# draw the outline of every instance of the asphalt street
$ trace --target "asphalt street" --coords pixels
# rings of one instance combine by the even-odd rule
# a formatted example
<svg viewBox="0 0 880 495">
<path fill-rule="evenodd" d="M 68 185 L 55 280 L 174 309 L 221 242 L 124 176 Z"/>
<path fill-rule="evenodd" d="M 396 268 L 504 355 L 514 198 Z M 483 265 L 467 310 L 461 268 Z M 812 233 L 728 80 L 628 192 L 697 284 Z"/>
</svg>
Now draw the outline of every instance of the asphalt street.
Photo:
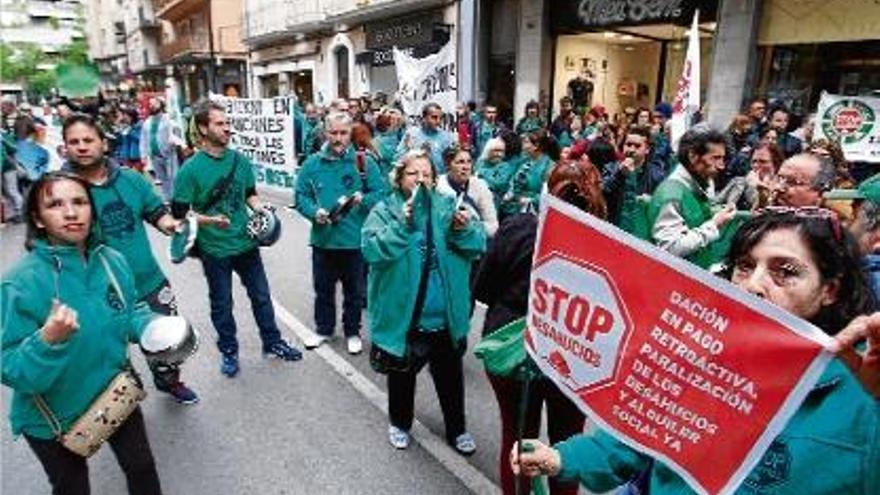
<svg viewBox="0 0 880 495">
<path fill-rule="evenodd" d="M 219 374 L 219 358 L 210 321 L 206 282 L 196 259 L 172 266 L 166 257 L 167 239 L 153 231 L 151 235 L 154 251 L 174 287 L 182 312 L 201 332 L 201 349 L 185 364 L 183 378 L 201 397 L 199 405 L 181 406 L 150 387 L 143 408 L 153 451 L 166 494 L 432 494 L 497 493 L 500 428 L 496 402 L 480 362 L 469 351 L 465 358 L 466 407 L 468 427 L 479 445 L 475 455 L 465 460 L 443 444 L 443 422 L 434 388 L 426 369 L 419 377 L 416 396 L 416 418 L 426 428 L 413 431 L 418 442 L 405 451 L 396 451 L 387 443 L 387 415 L 383 412 L 385 379 L 370 369 L 367 354 L 348 356 L 343 338 L 330 342 L 322 352 L 306 352 L 302 362 L 287 363 L 261 358 L 258 335 L 243 287 L 235 283 L 235 316 L 239 329 L 242 372 L 232 380 Z M 283 222 L 283 236 L 275 246 L 261 250 L 278 312 L 278 323 L 285 337 L 301 348 L 297 333 L 313 325 L 310 250 L 307 243 L 309 223 L 283 207 L 286 197 L 273 197 Z M 5 416 L 0 427 L 0 491 L 6 495 L 49 493 L 43 470 L 22 439 L 12 439 Z M 108 447 L 90 460 L 93 494 L 124 494 L 125 481 Z M 0 231 L 3 249 L 0 258 L 4 270 L 22 255 L 23 227 L 9 225 Z M 479 338 L 484 311 L 478 309 L 472 322 L 471 347 Z M 131 348 L 137 369 L 147 370 L 136 348 Z M 4 388 L 2 399 L 4 414 L 8 411 L 10 392 Z"/>
</svg>

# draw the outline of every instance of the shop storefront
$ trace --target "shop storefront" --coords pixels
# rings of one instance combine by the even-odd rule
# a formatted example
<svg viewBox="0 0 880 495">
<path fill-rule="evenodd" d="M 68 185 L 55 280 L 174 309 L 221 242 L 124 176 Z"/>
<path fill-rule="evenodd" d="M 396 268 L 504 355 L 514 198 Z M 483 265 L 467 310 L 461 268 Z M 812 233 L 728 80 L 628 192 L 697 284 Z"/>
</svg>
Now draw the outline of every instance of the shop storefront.
<svg viewBox="0 0 880 495">
<path fill-rule="evenodd" d="M 687 30 L 699 6 L 701 41 L 701 82 L 704 95 L 709 83 L 713 38 L 716 26 L 717 1 L 675 0 L 629 0 L 623 1 L 601 0 L 559 0 L 549 8 L 551 34 L 554 38 L 553 72 L 552 85 L 554 111 L 558 111 L 558 99 L 565 95 L 572 96 L 577 106 L 588 108 L 601 103 L 612 117 L 628 108 L 652 107 L 658 102 L 671 100 L 674 96 L 677 82 L 683 66 L 687 44 Z"/>
<path fill-rule="evenodd" d="M 845 95 L 870 95 L 880 93 L 880 6 L 875 0 L 837 0 L 833 2 L 773 0 L 764 0 L 762 9 L 758 39 L 758 54 L 757 83 L 753 95 L 784 102 L 797 114 L 803 115 L 815 111 L 822 91 Z"/>
<path fill-rule="evenodd" d="M 397 47 L 419 58 L 438 52 L 450 40 L 451 25 L 444 23 L 444 15 L 442 10 L 432 10 L 395 18 L 389 20 L 365 24 L 366 42 L 366 50 L 356 55 L 356 64 L 369 67 L 369 86 L 372 93 L 381 92 L 390 95 L 397 91 L 397 76 L 395 70 L 392 47 Z"/>
<path fill-rule="evenodd" d="M 315 102 L 314 76 L 316 64 L 316 57 L 320 50 L 320 44 L 315 40 L 304 40 L 291 44 L 265 48 L 252 52 L 251 65 L 255 95 L 262 97 L 270 97 L 294 94 L 303 102 Z"/>
</svg>

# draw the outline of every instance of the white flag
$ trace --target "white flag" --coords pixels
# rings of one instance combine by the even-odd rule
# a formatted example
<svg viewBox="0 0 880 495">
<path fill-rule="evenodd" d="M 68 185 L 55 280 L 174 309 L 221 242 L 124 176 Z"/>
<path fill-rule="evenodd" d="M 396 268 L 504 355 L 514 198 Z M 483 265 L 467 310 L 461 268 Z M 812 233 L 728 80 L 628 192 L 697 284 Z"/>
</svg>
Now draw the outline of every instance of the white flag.
<svg viewBox="0 0 880 495">
<path fill-rule="evenodd" d="M 179 91 L 176 81 L 171 76 L 165 79 L 165 103 L 166 113 L 169 119 L 171 135 L 170 139 L 173 144 L 179 146 L 186 146 L 186 140 L 185 136 L 186 126 L 182 114 L 180 102 Z"/>
<path fill-rule="evenodd" d="M 685 61 L 680 78 L 678 82 L 677 91 L 673 104 L 673 114 L 670 122 L 672 146 L 675 151 L 678 147 L 678 143 L 682 136 L 693 124 L 694 114 L 700 110 L 700 42 L 698 26 L 699 10 L 696 10 L 688 36 L 688 44 Z"/>
</svg>

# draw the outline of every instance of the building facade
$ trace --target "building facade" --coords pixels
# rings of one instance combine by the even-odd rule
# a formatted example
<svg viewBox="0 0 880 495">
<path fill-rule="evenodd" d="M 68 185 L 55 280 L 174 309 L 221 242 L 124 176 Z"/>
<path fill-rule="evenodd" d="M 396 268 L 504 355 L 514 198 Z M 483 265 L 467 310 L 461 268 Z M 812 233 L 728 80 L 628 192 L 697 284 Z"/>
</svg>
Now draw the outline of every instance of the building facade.
<svg viewBox="0 0 880 495">
<path fill-rule="evenodd" d="M 357 97 L 367 93 L 392 95 L 398 89 L 391 47 L 396 46 L 418 56 L 435 53 L 449 41 L 458 42 L 457 28 L 459 16 L 458 3 L 435 0 L 410 1 L 402 0 L 246 0 L 245 5 L 245 41 L 251 54 L 251 84 L 255 95 L 270 96 L 295 93 L 304 101 L 313 101 L 326 104 L 338 97 Z"/>
<path fill-rule="evenodd" d="M 0 0 L 0 35 L 3 41 L 9 43 L 32 43 L 40 47 L 45 53 L 57 53 L 64 46 L 84 36 L 81 26 L 85 9 L 83 3 L 79 0 L 48 1 L 44 0 Z"/>
<path fill-rule="evenodd" d="M 164 21 L 159 48 L 159 59 L 171 72 L 180 85 L 184 102 L 191 103 L 212 93 L 239 96 L 246 96 L 246 67 L 247 53 L 242 41 L 243 8 L 240 0 L 153 0 L 152 6 L 157 18 Z"/>
<path fill-rule="evenodd" d="M 131 74 L 137 78 L 139 84 L 148 88 L 162 89 L 165 71 L 159 57 L 159 48 L 162 32 L 162 22 L 156 17 L 151 3 L 140 0 L 123 0 L 121 12 L 125 31 L 124 46 L 126 54 L 126 64 Z"/>
</svg>

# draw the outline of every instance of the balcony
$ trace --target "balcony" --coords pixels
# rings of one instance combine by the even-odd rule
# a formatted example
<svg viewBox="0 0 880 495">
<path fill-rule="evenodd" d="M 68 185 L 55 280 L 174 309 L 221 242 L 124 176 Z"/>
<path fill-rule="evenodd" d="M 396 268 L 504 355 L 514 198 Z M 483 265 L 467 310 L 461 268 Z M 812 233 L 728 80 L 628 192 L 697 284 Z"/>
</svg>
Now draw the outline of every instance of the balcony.
<svg viewBox="0 0 880 495">
<path fill-rule="evenodd" d="M 77 5 L 72 3 L 39 0 L 27 2 L 27 12 L 31 17 L 38 18 L 44 18 L 67 19 L 73 20 L 77 18 Z"/>
<path fill-rule="evenodd" d="M 162 63 L 166 63 L 176 59 L 189 58 L 200 58 L 197 56 L 207 57 L 209 52 L 209 48 L 207 36 L 203 35 L 183 35 L 170 42 L 163 42 L 159 49 L 159 55 Z"/>
<path fill-rule="evenodd" d="M 274 39 L 288 35 L 292 32 L 301 33 L 318 30 L 325 18 L 322 2 L 318 0 L 249 0 L 246 5 L 246 15 L 245 42 L 251 45 L 257 45 L 270 42 Z"/>
<path fill-rule="evenodd" d="M 140 6 L 138 9 L 138 21 L 137 23 L 138 29 L 145 31 L 152 31 L 157 32 L 161 30 L 161 23 L 151 14 L 146 13 L 144 7 Z"/>
<path fill-rule="evenodd" d="M 153 0 L 153 6 L 157 18 L 173 22 L 180 20 L 190 15 L 203 9 L 207 8 L 207 0 Z"/>
<path fill-rule="evenodd" d="M 408 14 L 414 11 L 431 9 L 441 7 L 449 2 L 445 0 L 327 0 L 323 3 L 326 20 L 334 24 L 335 29 L 344 29 L 354 24 L 375 21 Z"/>
</svg>

